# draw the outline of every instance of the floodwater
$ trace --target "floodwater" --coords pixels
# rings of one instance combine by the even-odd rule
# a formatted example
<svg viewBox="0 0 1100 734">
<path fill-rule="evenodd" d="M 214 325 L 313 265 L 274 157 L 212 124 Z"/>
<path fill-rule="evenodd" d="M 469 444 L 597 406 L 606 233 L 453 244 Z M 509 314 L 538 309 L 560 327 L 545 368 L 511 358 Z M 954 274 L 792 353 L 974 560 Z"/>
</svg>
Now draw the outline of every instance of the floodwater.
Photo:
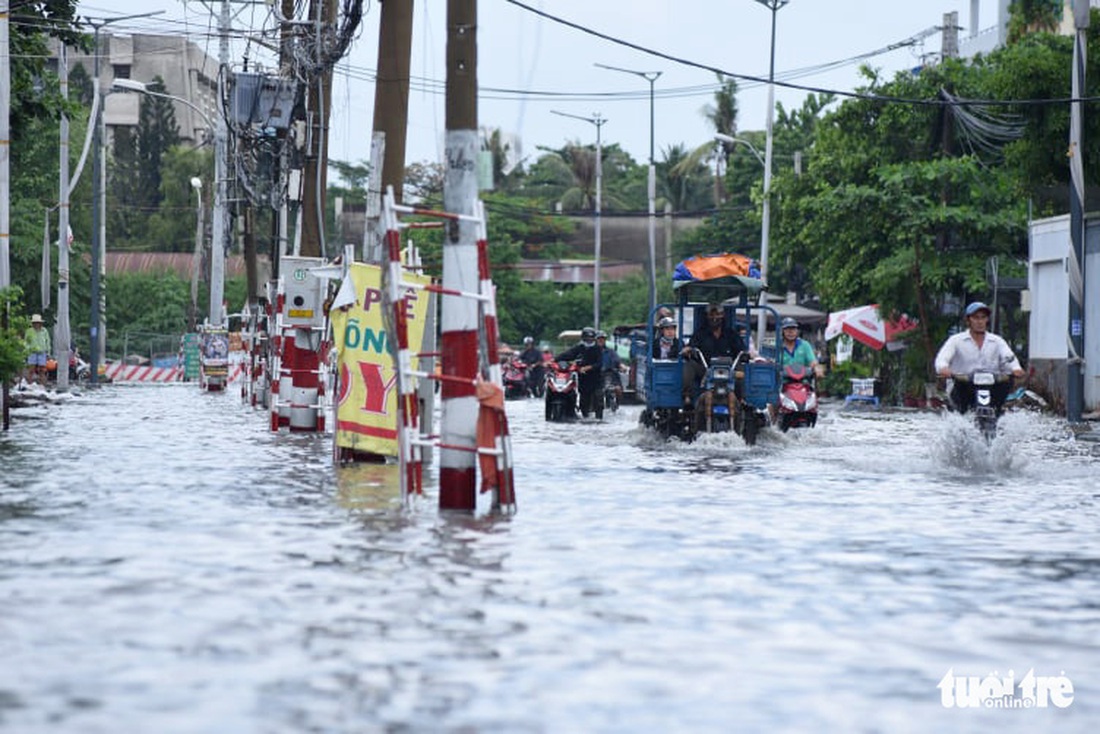
<svg viewBox="0 0 1100 734">
<path fill-rule="evenodd" d="M 828 405 L 817 428 L 794 435 L 768 434 L 752 449 L 732 435 L 707 436 L 691 445 L 659 441 L 637 425 L 638 407 L 625 407 L 601 423 L 545 424 L 538 401 L 509 403 L 520 511 L 509 518 L 490 514 L 484 495 L 475 514 L 439 512 L 433 490 L 407 510 L 398 505 L 395 466 L 332 467 L 329 436 L 270 434 L 265 414 L 242 405 L 235 392 L 203 395 L 194 385 L 115 386 L 58 405 L 17 411 L 0 448 L 0 730 L 23 733 L 542 732 L 875 732 L 1096 731 L 1100 720 L 1100 457 L 1054 418 L 1023 413 L 1005 416 L 1003 437 L 988 451 L 962 419 L 927 413 L 847 411 Z M 950 671 L 963 687 L 975 676 L 990 694 L 967 709 L 938 687 Z M 1026 679 L 1047 694 L 1029 709 L 1020 686 Z M 996 708 L 993 675 L 1012 678 Z"/>
</svg>

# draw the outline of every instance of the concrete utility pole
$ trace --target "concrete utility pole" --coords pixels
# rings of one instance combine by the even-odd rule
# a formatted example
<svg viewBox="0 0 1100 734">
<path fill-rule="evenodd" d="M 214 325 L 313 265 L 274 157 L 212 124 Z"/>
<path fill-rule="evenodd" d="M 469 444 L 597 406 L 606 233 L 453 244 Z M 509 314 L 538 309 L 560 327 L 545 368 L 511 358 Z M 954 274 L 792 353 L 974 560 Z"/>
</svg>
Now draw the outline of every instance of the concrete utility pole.
<svg viewBox="0 0 1100 734">
<path fill-rule="evenodd" d="M 412 24 L 414 0 L 388 0 L 382 4 L 379 31 L 376 89 L 373 118 L 373 131 L 370 162 L 371 168 L 367 196 L 367 215 L 364 236 L 364 259 L 368 262 L 380 263 L 382 259 L 379 225 L 382 193 L 392 186 L 396 203 L 402 203 L 407 129 L 409 81 L 411 58 Z"/>
<path fill-rule="evenodd" d="M 580 120 L 593 124 L 596 129 L 596 178 L 594 259 L 593 288 L 593 327 L 599 331 L 600 325 L 601 295 L 600 291 L 601 281 L 602 213 L 602 149 L 601 126 L 608 121 L 598 113 L 594 113 L 592 118 L 551 110 L 553 114 Z"/>
<path fill-rule="evenodd" d="M 770 191 L 772 175 L 774 108 L 775 110 L 774 92 L 776 20 L 778 10 L 787 4 L 790 0 L 755 0 L 771 10 L 771 33 L 766 132 L 765 163 L 763 189 L 762 221 L 760 263 L 761 280 L 768 285 L 768 258 L 770 227 Z M 757 334 L 757 349 L 763 348 L 768 313 L 761 307 L 758 314 Z M 766 288 L 760 292 L 759 301 L 760 307 L 767 304 Z"/>
<path fill-rule="evenodd" d="M 478 374 L 479 307 L 474 299 L 443 294 L 441 308 L 442 376 L 460 379 L 441 381 L 442 408 L 441 425 L 442 445 L 462 447 L 458 449 L 441 449 L 439 481 L 439 505 L 441 509 L 476 510 L 476 429 L 479 407 L 473 382 Z M 476 163 L 479 150 L 477 115 L 477 0 L 447 0 L 447 15 L 444 209 L 450 213 L 473 215 L 478 194 Z M 447 227 L 443 247 L 443 288 L 467 293 L 477 291 L 479 283 L 476 225 L 472 221 L 450 220 Z"/>
<path fill-rule="evenodd" d="M 327 177 L 328 125 L 331 103 L 332 69 L 327 67 L 319 72 L 308 91 L 307 113 L 310 131 L 307 138 L 308 153 L 303 167 L 302 180 L 303 193 L 302 204 L 299 214 L 302 232 L 300 254 L 305 257 L 321 257 L 325 255 L 324 236 L 324 219 Z M 314 22 L 315 47 L 316 61 L 319 69 L 323 39 L 336 21 L 336 0 L 311 0 L 310 17 Z"/>
<path fill-rule="evenodd" d="M 0 0 L 0 290 L 10 286 L 10 36 L 9 0 Z M 5 380 L 0 388 L 0 423 L 3 431 L 9 430 L 10 421 L 8 381 Z M 0 329 L 7 329 L 10 315 L 6 307 L 0 306 Z"/>
<path fill-rule="evenodd" d="M 88 122 L 93 126 L 93 193 L 91 271 L 90 275 L 91 295 L 89 330 L 90 349 L 89 356 L 91 385 L 97 385 L 99 377 L 98 367 L 104 356 L 106 341 L 105 305 L 101 287 L 106 267 L 106 212 L 105 207 L 106 173 L 104 149 L 106 139 L 103 114 L 104 94 L 100 84 L 95 119 Z M 152 12 L 106 18 L 86 18 L 85 22 L 94 28 L 94 45 L 93 78 L 98 82 L 100 78 L 100 29 L 110 23 L 159 15 L 165 11 Z"/>
<path fill-rule="evenodd" d="M 953 11 L 943 14 L 943 27 L 941 37 L 941 55 L 943 59 L 953 58 L 957 58 L 959 54 L 958 37 L 959 37 L 958 12 Z"/>
<path fill-rule="evenodd" d="M 210 273 L 211 283 L 208 322 L 211 327 L 217 328 L 222 326 L 225 256 L 228 236 L 227 195 L 227 182 L 228 130 L 224 113 L 218 109 L 215 121 L 215 171 Z M 218 100 L 225 99 L 224 90 L 229 72 L 229 51 L 230 9 L 228 0 L 222 0 L 219 18 L 219 53 Z"/>
<path fill-rule="evenodd" d="M 1082 140 L 1082 103 L 1080 99 L 1085 88 L 1086 60 L 1086 37 L 1089 24 L 1090 3 L 1086 0 L 1073 0 L 1075 35 L 1073 54 L 1069 155 L 1071 179 L 1070 196 L 1070 227 L 1071 245 L 1067 267 L 1069 298 L 1069 342 L 1071 346 L 1067 361 L 1067 381 L 1066 400 L 1067 420 L 1071 423 L 1081 423 L 1084 389 L 1084 372 L 1083 368 L 1085 296 L 1082 272 L 1085 242 L 1083 149 Z"/>
<path fill-rule="evenodd" d="M 10 284 L 10 92 L 10 31 L 9 0 L 0 0 L 0 289 L 7 288 Z M 3 314 L 3 327 L 7 326 L 7 309 Z M 6 410 L 7 402 L 5 398 L 4 405 Z"/>
<path fill-rule="evenodd" d="M 69 388 L 69 349 L 71 338 L 69 311 L 69 211 L 69 120 L 62 110 L 60 122 L 59 167 L 59 236 L 57 321 L 54 336 L 54 351 L 57 362 L 57 389 L 62 390 Z M 68 84 L 67 51 L 65 43 L 59 41 L 58 66 L 61 99 L 68 100 Z"/>
</svg>

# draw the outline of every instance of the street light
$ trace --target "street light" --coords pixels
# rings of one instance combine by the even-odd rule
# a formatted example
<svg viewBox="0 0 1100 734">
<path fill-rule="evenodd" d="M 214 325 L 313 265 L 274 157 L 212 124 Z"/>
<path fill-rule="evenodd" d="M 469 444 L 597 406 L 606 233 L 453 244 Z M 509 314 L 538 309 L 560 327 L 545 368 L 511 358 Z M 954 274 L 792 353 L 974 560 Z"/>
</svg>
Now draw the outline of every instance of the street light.
<svg viewBox="0 0 1100 734">
<path fill-rule="evenodd" d="M 663 73 L 659 71 L 638 71 L 596 63 L 595 66 L 606 69 L 613 70 L 638 76 L 646 80 L 650 86 L 650 135 L 648 181 L 648 238 L 650 273 L 649 296 L 649 306 L 651 315 L 656 307 L 656 257 L 655 234 L 655 209 L 656 181 L 654 151 L 654 83 Z"/>
<path fill-rule="evenodd" d="M 750 141 L 743 138 L 735 137 L 720 133 L 715 133 L 714 140 L 731 144 L 741 144 L 746 146 L 761 165 L 766 169 L 767 165 L 764 159 Z"/>
<path fill-rule="evenodd" d="M 211 291 L 209 309 L 209 324 L 214 327 L 220 327 L 222 323 L 222 305 L 224 290 L 224 267 L 226 227 L 226 180 L 224 155 L 226 134 L 224 118 L 219 116 L 217 125 L 198 107 L 186 99 L 173 95 L 150 90 L 145 83 L 130 79 L 116 79 L 113 83 L 114 88 L 138 92 L 146 95 L 168 99 L 185 105 L 194 110 L 215 133 L 215 185 L 211 253 Z"/>
<path fill-rule="evenodd" d="M 772 166 L 774 108 L 775 41 L 776 33 L 776 19 L 778 10 L 785 6 L 791 0 L 754 0 L 772 11 L 771 24 L 770 57 L 768 85 L 768 97 L 766 121 L 766 142 L 764 170 L 763 201 L 760 262 L 761 278 L 767 287 L 768 267 L 768 255 L 770 224 L 770 194 Z M 766 312 L 761 308 L 758 317 L 758 326 L 759 342 L 762 347 L 766 323 Z M 766 305 L 766 289 L 760 292 L 760 306 Z"/>
<path fill-rule="evenodd" d="M 98 385 L 99 363 L 103 356 L 101 345 L 105 347 L 105 314 L 101 306 L 100 281 L 106 255 L 105 228 L 105 167 L 103 163 L 103 148 L 105 144 L 103 130 L 103 98 L 100 90 L 94 129 L 93 186 L 93 220 L 91 268 L 90 341 L 90 385 Z M 84 18 L 85 22 L 94 28 L 94 65 L 93 78 L 98 84 L 100 76 L 100 50 L 99 33 L 101 28 L 115 22 L 162 15 L 164 10 L 106 18 Z"/>
<path fill-rule="evenodd" d="M 594 265 L 593 285 L 594 293 L 593 300 L 594 328 L 599 331 L 600 323 L 600 286 L 602 215 L 602 157 L 601 126 L 608 121 L 601 117 L 599 113 L 593 113 L 593 118 L 585 117 L 557 111 L 551 110 L 553 114 L 580 120 L 593 124 L 596 128 L 597 138 L 595 226 Z"/>
<path fill-rule="evenodd" d="M 196 193 L 197 203 L 197 220 L 191 278 L 191 320 L 190 327 L 192 331 L 196 327 L 198 296 L 198 282 L 201 263 L 203 224 L 202 180 L 197 177 L 192 177 L 189 182 Z"/>
<path fill-rule="evenodd" d="M 186 99 L 175 95 L 159 92 L 149 89 L 147 84 L 133 79 L 115 79 L 112 84 L 112 88 L 128 91 L 133 91 L 155 97 L 165 98 L 182 104 L 190 108 L 194 111 L 201 117 L 208 127 L 208 132 L 214 129 L 214 124 L 210 117 L 198 106 Z"/>
</svg>

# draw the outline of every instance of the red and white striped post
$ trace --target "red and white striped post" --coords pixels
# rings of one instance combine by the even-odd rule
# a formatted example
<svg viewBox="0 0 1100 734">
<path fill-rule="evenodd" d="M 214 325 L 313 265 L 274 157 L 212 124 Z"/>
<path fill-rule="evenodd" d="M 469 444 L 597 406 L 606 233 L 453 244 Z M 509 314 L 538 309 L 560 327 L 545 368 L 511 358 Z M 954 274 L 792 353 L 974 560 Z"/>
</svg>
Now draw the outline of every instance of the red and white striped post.
<svg viewBox="0 0 1100 734">
<path fill-rule="evenodd" d="M 441 304 L 441 356 L 443 381 L 441 387 L 441 447 L 440 457 L 439 504 L 441 509 L 476 510 L 476 431 L 479 408 L 475 384 L 478 371 L 478 300 L 443 294 Z M 479 149 L 477 107 L 477 0 L 447 0 L 447 64 L 445 126 L 444 210 L 466 216 L 474 214 L 478 195 L 477 164 Z M 442 252 L 444 289 L 476 293 L 479 281 L 477 261 L 477 226 L 470 218 L 447 221 Z"/>
</svg>

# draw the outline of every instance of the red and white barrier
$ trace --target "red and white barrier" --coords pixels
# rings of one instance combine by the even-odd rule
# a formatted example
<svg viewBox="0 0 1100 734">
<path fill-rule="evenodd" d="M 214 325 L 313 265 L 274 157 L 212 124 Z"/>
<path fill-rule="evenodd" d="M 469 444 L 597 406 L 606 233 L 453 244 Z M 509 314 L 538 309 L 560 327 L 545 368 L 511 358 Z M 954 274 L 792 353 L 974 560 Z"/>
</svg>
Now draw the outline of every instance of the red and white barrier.
<svg viewBox="0 0 1100 734">
<path fill-rule="evenodd" d="M 150 365 L 129 365 L 121 363 L 111 363 L 106 366 L 103 376 L 114 382 L 164 383 L 180 381 L 183 379 L 183 368 L 179 366 L 167 368 L 157 367 Z M 232 382 L 242 377 L 247 366 L 242 363 L 234 363 L 229 366 L 228 382 Z"/>
</svg>

